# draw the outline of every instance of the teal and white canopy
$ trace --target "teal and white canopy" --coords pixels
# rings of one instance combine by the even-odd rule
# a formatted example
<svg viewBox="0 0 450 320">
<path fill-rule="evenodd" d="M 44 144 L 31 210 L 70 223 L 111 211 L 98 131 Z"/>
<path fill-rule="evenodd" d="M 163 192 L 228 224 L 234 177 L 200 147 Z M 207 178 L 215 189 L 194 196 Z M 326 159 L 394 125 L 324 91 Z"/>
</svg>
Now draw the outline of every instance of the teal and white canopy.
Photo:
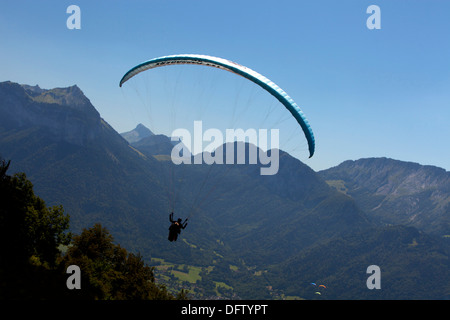
<svg viewBox="0 0 450 320">
<path fill-rule="evenodd" d="M 165 56 L 149 60 L 138 65 L 129 70 L 122 78 L 120 82 L 120 87 L 131 78 L 143 71 L 158 67 L 181 64 L 193 64 L 213 67 L 229 71 L 246 78 L 255 83 L 271 94 L 281 102 L 291 113 L 300 125 L 308 142 L 310 157 L 313 156 L 315 149 L 315 141 L 313 133 L 308 121 L 301 110 L 291 97 L 272 81 L 251 69 L 231 61 L 221 58 L 206 55 L 190 54 L 175 55 Z"/>
</svg>

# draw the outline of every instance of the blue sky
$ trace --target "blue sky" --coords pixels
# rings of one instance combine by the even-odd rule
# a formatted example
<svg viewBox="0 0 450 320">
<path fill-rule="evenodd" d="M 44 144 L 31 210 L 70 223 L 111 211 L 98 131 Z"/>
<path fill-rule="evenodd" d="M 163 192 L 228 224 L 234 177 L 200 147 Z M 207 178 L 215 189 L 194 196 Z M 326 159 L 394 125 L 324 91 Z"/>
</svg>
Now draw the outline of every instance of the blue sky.
<svg viewBox="0 0 450 320">
<path fill-rule="evenodd" d="M 119 88 L 118 83 L 123 74 L 134 65 L 154 57 L 180 53 L 200 53 L 229 59 L 258 71 L 282 87 L 300 106 L 310 122 L 316 138 L 317 147 L 315 157 L 301 160 L 316 171 L 334 166 L 345 160 L 380 156 L 438 166 L 450 171 L 450 18 L 450 2 L 437 0 L 407 1 L 350 0 L 336 1 L 263 1 L 259 0 L 221 1 L 174 0 L 134 1 L 0 1 L 0 82 L 6 80 L 49 88 L 78 85 L 108 123 L 120 132 L 131 130 L 139 121 L 149 125 L 140 113 L 138 95 L 148 96 L 147 89 Z M 255 108 L 260 95 L 251 86 L 241 81 L 214 71 L 198 71 L 207 75 L 197 82 L 196 104 L 202 99 L 224 102 L 229 91 L 230 101 L 251 100 Z M 158 97 L 158 89 L 152 89 L 152 113 L 163 113 L 166 109 L 154 106 L 184 98 L 182 91 L 191 88 L 175 82 L 176 86 L 166 89 L 169 95 L 180 94 L 182 98 L 172 97 L 165 102 L 163 94 Z M 73 3 L 81 8 L 81 30 L 70 30 L 66 27 L 67 7 Z M 370 30 L 366 27 L 367 7 L 373 3 L 381 8 L 381 30 Z M 164 80 L 188 79 L 193 87 L 198 75 L 188 71 L 170 71 Z M 142 78 L 144 88 L 155 80 Z M 161 121 L 154 120 L 152 125 L 161 125 Z M 217 82 L 222 90 L 208 81 Z"/>
</svg>

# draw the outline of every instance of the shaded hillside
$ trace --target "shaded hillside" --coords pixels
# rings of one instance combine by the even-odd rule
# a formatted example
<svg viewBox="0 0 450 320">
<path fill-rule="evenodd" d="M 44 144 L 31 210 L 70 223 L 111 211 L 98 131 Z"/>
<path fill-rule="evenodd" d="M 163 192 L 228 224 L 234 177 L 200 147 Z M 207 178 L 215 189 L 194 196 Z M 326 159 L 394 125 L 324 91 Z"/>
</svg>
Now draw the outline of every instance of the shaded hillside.
<svg viewBox="0 0 450 320">
<path fill-rule="evenodd" d="M 180 208 L 181 212 L 198 219 L 210 219 L 214 224 L 208 224 L 207 230 L 213 232 L 215 238 L 228 245 L 235 254 L 237 259 L 244 259 L 247 263 L 261 265 L 269 264 L 274 260 L 283 260 L 316 242 L 326 240 L 353 230 L 362 230 L 370 225 L 365 216 L 350 197 L 343 195 L 327 185 L 311 168 L 281 150 L 278 174 L 266 176 L 260 174 L 261 165 L 249 165 L 246 158 L 244 162 L 248 164 L 230 165 L 181 165 L 173 167 L 171 161 L 162 161 L 167 179 L 177 181 L 172 187 L 176 193 L 184 198 Z M 147 156 L 169 155 L 173 145 L 168 137 L 154 135 L 131 144 L 137 149 Z M 224 164 L 228 148 L 234 148 L 235 162 L 237 164 L 238 142 L 230 145 L 224 145 Z M 245 143 L 246 157 L 253 146 Z"/>
<path fill-rule="evenodd" d="M 162 240 L 162 222 L 167 220 L 165 216 L 159 214 L 165 206 L 163 200 L 155 191 L 163 189 L 156 170 L 151 170 L 157 160 L 147 158 L 130 148 L 127 142 L 101 118 L 87 98 L 76 88 L 30 91 L 27 86 L 7 82 L 0 84 L 0 119 L 2 119 L 0 130 L 1 152 L 3 157 L 11 160 L 11 171 L 25 171 L 39 193 L 50 204 L 62 204 L 71 218 L 71 228 L 77 232 L 98 222 L 110 229 L 116 238 L 129 248 L 134 248 L 142 237 Z M 149 217 L 156 223 L 149 223 Z"/>
<path fill-rule="evenodd" d="M 137 149 L 143 153 L 148 156 L 161 155 L 170 155 L 172 150 L 174 146 L 171 141 L 170 138 L 164 135 L 151 135 L 135 141 L 130 144 Z"/>
<path fill-rule="evenodd" d="M 392 227 L 375 228 L 337 238 L 321 245 L 316 246 L 277 266 L 270 275 L 274 288 L 282 287 L 287 295 L 299 296 L 308 299 L 450 299 L 450 247 L 442 239 L 436 239 L 418 231 L 413 227 L 396 226 Z M 381 275 L 381 289 L 368 290 L 366 282 L 370 274 L 365 273 L 369 265 L 376 265 L 380 267 Z M 316 295 L 317 289 L 310 283 L 324 284 L 327 288 L 320 291 L 322 295 Z"/>
<path fill-rule="evenodd" d="M 230 168 L 223 167 L 219 170 L 228 170 L 220 177 L 220 182 L 216 187 L 216 200 L 212 202 L 210 208 L 211 214 L 217 223 L 224 227 L 221 236 L 221 240 L 225 241 L 249 263 L 260 265 L 265 265 L 285 259 L 316 242 L 332 238 L 337 235 L 345 234 L 353 230 L 359 230 L 369 226 L 368 221 L 350 197 L 340 194 L 331 188 L 310 168 L 288 154 L 280 152 L 280 167 L 278 173 L 272 176 L 260 176 L 258 166 L 234 166 Z"/>
<path fill-rule="evenodd" d="M 450 173 L 440 168 L 432 166 L 423 166 L 416 163 L 406 162 L 383 158 L 371 158 L 344 162 L 338 166 L 319 172 L 320 176 L 345 193 L 353 197 L 359 206 L 371 216 L 385 223 L 411 225 L 425 231 L 440 235 L 450 235 Z"/>
</svg>

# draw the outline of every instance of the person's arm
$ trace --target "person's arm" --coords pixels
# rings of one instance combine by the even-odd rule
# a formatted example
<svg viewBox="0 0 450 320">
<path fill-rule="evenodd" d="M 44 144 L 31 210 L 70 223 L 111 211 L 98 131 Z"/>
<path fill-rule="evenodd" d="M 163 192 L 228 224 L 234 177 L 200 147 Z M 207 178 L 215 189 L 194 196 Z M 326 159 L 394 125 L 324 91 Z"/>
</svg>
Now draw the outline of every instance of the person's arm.
<svg viewBox="0 0 450 320">
<path fill-rule="evenodd" d="M 184 224 L 183 222 L 182 228 L 185 229 L 187 225 L 187 220 L 189 219 L 185 219 Z"/>
<path fill-rule="evenodd" d="M 173 218 L 173 212 L 171 212 L 171 214 L 169 216 L 170 222 L 173 223 L 174 223 Z"/>
</svg>

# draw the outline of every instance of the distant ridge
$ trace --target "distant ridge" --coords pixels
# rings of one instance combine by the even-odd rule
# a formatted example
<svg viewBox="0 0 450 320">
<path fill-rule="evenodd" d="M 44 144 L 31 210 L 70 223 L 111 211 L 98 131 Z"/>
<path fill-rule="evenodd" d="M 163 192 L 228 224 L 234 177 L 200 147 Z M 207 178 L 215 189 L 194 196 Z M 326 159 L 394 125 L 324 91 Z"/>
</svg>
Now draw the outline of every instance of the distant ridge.
<svg viewBox="0 0 450 320">
<path fill-rule="evenodd" d="M 438 167 L 384 158 L 367 158 L 354 161 L 346 161 L 335 167 L 319 172 L 322 178 L 342 192 L 351 196 L 366 213 L 384 223 L 393 224 L 401 224 L 415 227 L 424 231 L 442 236 L 450 234 L 450 172 Z"/>
<path fill-rule="evenodd" d="M 139 141 L 150 136 L 154 135 L 154 133 L 149 129 L 145 126 L 143 124 L 139 123 L 136 127 L 136 128 L 130 131 L 121 133 L 121 136 L 130 143 L 134 143 Z"/>
</svg>

